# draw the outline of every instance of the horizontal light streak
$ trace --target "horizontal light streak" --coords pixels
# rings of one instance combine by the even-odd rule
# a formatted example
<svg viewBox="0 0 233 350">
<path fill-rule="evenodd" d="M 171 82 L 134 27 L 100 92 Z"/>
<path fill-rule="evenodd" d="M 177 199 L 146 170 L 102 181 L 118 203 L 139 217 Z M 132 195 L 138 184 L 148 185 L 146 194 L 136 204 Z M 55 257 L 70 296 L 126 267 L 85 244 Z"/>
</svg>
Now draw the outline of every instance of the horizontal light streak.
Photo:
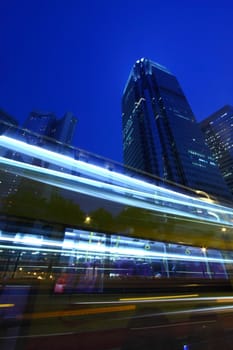
<svg viewBox="0 0 233 350">
<path fill-rule="evenodd" d="M 95 180 L 83 178 L 53 170 L 40 167 L 0 157 L 0 162 L 9 166 L 9 165 L 15 169 L 20 169 L 19 171 L 14 170 L 13 172 L 18 175 L 47 184 L 75 192 L 84 194 L 108 200 L 122 204 L 164 213 L 177 215 L 194 219 L 200 220 L 200 215 L 199 213 L 195 215 L 183 210 L 179 210 L 169 207 L 154 204 L 154 195 L 149 195 L 145 193 L 127 189 L 123 189 L 117 186 L 100 182 Z M 206 221 L 216 222 L 216 220 L 210 219 Z M 225 224 L 230 224 L 227 220 Z M 26 169 L 29 172 L 25 172 Z M 160 199 L 163 200 L 162 196 Z"/>
<path fill-rule="evenodd" d="M 120 184 L 120 187 L 126 189 L 126 185 L 134 188 L 135 189 L 138 187 L 141 191 L 145 192 L 145 190 L 150 191 L 156 197 L 156 192 L 162 192 L 163 199 L 165 200 L 167 194 L 170 202 L 172 196 L 174 196 L 177 201 L 182 198 L 182 202 L 195 207 L 196 206 L 205 208 L 209 210 L 214 210 L 220 213 L 225 212 L 232 216 L 232 212 L 231 208 L 224 207 L 220 205 L 206 202 L 202 200 L 177 192 L 151 184 L 145 181 L 139 180 L 123 174 L 117 173 L 108 169 L 78 160 L 72 158 L 37 146 L 2 135 L 0 137 L 0 145 L 25 154 L 32 157 L 36 157 L 44 161 L 48 161 L 52 164 L 63 167 L 70 170 L 78 172 L 83 171 L 84 175 L 88 176 L 92 175 L 95 179 L 100 176 L 102 181 L 106 181 L 106 180 Z M 188 199 L 189 203 L 186 202 Z"/>
<path fill-rule="evenodd" d="M 228 303 L 230 300 L 232 302 L 233 301 L 233 297 L 222 297 L 218 299 L 217 298 L 216 302 L 221 303 Z"/>
<path fill-rule="evenodd" d="M 75 332 L 61 332 L 57 333 L 46 333 L 40 334 L 42 333 L 33 334 L 10 336 L 8 336 L 0 337 L 0 340 L 6 340 L 23 339 L 32 338 L 49 337 L 53 337 L 62 336 L 73 335 L 77 333 Z"/>
<path fill-rule="evenodd" d="M 74 191 L 73 182 L 98 188 L 102 190 L 109 190 L 118 194 L 125 195 L 127 194 L 138 199 L 143 200 L 147 199 L 154 202 L 156 199 L 168 202 L 173 203 L 184 205 L 185 202 L 177 200 L 171 197 L 168 198 L 154 193 L 148 193 L 137 190 L 134 190 L 119 186 L 81 177 L 65 173 L 55 170 L 40 167 L 30 164 L 2 157 L 0 157 L 0 162 L 3 164 L 9 165 L 15 168 L 20 168 L 25 172 L 21 175 L 29 178 L 37 180 L 42 180 L 39 176 L 34 177 L 33 173 L 44 175 L 50 175 L 53 179 L 58 178 L 66 181 L 70 180 L 71 189 Z M 43 183 L 47 183 L 52 185 L 56 182 L 48 179 L 43 179 Z M 26 170 L 32 171 L 30 176 L 24 171 Z M 199 209 L 200 207 L 198 204 L 193 206 Z M 67 184 L 63 187 L 68 189 Z M 205 202 L 203 208 L 205 210 Z M 171 210 L 173 208 L 168 208 Z M 197 214 L 200 216 L 200 213 Z M 59 185 L 62 186 L 62 184 Z"/>
<path fill-rule="evenodd" d="M 8 308 L 16 306 L 14 305 L 16 304 L 12 304 L 8 303 L 9 304 L 0 304 L 0 308 Z"/>
<path fill-rule="evenodd" d="M 205 313 L 230 312 L 228 311 L 232 312 L 233 310 L 233 305 L 228 305 L 226 306 L 209 307 L 199 308 L 192 309 L 194 308 L 177 311 L 167 311 L 164 313 L 159 313 L 155 315 L 178 315 L 192 313 L 192 315 L 198 313 Z M 144 317 L 152 316 L 151 317 L 155 316 L 151 314 L 147 316 Z"/>
<path fill-rule="evenodd" d="M 186 294 L 188 295 L 182 294 L 178 295 L 166 296 L 159 296 L 141 297 L 121 298 L 118 300 L 107 301 L 79 302 L 73 303 L 76 305 L 88 305 L 115 304 L 130 303 L 128 302 L 141 303 L 145 302 L 148 303 L 155 302 L 159 302 L 188 301 L 193 301 L 197 300 L 199 301 L 203 299 L 204 298 L 198 298 L 199 294 Z M 214 300 L 216 299 L 215 297 Z"/>
<path fill-rule="evenodd" d="M 188 297 L 188 300 L 193 300 L 193 298 L 195 298 L 199 296 L 198 294 L 191 294 L 185 295 L 180 294 L 182 295 L 175 295 L 167 296 L 169 295 L 164 296 L 160 296 L 152 297 L 154 296 L 147 297 L 143 297 L 121 298 L 118 300 L 123 301 L 146 301 L 163 300 L 168 301 L 166 300 L 173 301 L 177 299 L 181 300 L 187 300 Z"/>
<path fill-rule="evenodd" d="M 94 175 L 95 178 L 99 174 L 103 179 L 107 178 L 112 180 L 121 179 L 121 184 L 138 185 L 145 189 L 160 190 L 160 187 L 147 183 L 147 182 L 136 179 L 95 165 L 78 160 L 76 160 L 71 157 L 66 156 L 59 153 L 55 152 L 33 145 L 27 143 L 16 139 L 1 135 L 0 138 L 0 146 L 6 147 L 15 151 L 17 151 L 32 157 L 36 157 L 44 161 L 48 161 L 53 164 L 64 167 L 70 170 L 79 172 L 82 170 L 88 175 Z M 168 189 L 164 189 L 164 193 L 165 192 L 173 194 L 176 193 Z M 182 197 L 186 197 L 186 195 L 180 194 L 176 194 Z"/>
<path fill-rule="evenodd" d="M 151 329 L 155 329 L 179 327 L 197 325 L 203 325 L 203 321 L 193 321 L 189 320 L 185 322 L 183 322 L 169 323 L 157 325 L 140 327 L 133 327 L 129 330 L 136 331 Z M 216 320 L 205 320 L 205 324 L 211 324 L 216 323 Z M 189 350 L 189 348 L 184 343 L 183 350 Z"/>
<path fill-rule="evenodd" d="M 99 314 L 116 312 L 133 311 L 137 308 L 135 305 L 127 305 L 121 306 L 123 305 L 119 306 L 103 307 L 94 308 L 90 308 L 75 310 L 63 310 L 47 312 L 41 312 L 29 314 L 26 314 L 22 316 L 18 316 L 18 319 L 36 319 L 47 318 L 62 317 L 77 316 L 81 316 Z"/>
<path fill-rule="evenodd" d="M 200 221 L 216 223 L 233 226 L 233 214 L 226 211 L 224 206 L 221 211 L 217 208 L 211 209 L 212 211 L 208 210 L 207 214 L 198 212 L 199 208 L 206 210 L 206 203 L 200 205 L 178 200 L 175 197 L 175 191 L 169 199 L 156 195 L 124 188 L 112 184 L 108 184 L 91 179 L 88 179 L 54 170 L 48 169 L 2 157 L 0 157 L 0 162 L 15 169 L 15 173 L 22 176 L 54 186 L 73 191 L 112 201 L 126 205 L 137 207 L 163 213 L 176 215 Z M 189 212 L 191 206 L 196 212 Z M 155 204 L 155 200 L 160 200 L 160 204 Z M 218 214 L 214 213 L 213 210 L 217 211 Z M 169 206 L 173 203 L 173 207 Z"/>
<path fill-rule="evenodd" d="M 83 243 L 84 242 L 74 243 L 70 249 L 66 248 L 67 249 L 54 249 L 31 246 L 25 246 L 25 241 L 18 239 L 17 242 L 23 244 L 23 246 L 19 246 L 15 245 L 11 246 L 4 245 L 0 245 L 1 250 L 2 249 L 21 250 L 32 251 L 56 253 L 64 254 L 68 254 L 74 256 L 74 257 L 81 254 L 93 254 L 105 257 L 110 256 L 139 257 L 145 257 L 148 259 L 157 259 L 180 260 L 184 261 L 213 262 L 222 264 L 224 263 L 228 264 L 233 264 L 233 259 L 214 258 L 214 257 L 191 255 L 182 254 L 178 254 L 163 252 L 152 252 L 144 249 L 134 248 L 136 247 L 128 248 L 114 247 L 95 244 Z M 15 243 L 15 237 L 10 237 L 0 236 L 0 241 L 11 242 Z M 58 247 L 62 248 L 64 244 L 61 242 L 57 243 L 55 240 L 54 243 L 51 241 L 49 245 Z M 43 244 L 45 247 L 48 243 L 45 241 Z"/>
<path fill-rule="evenodd" d="M 26 251 L 34 251 L 39 249 L 36 248 L 35 250 L 35 247 L 27 247 L 7 245 L 0 245 L 0 248 L 3 249 L 15 250 Z M 70 251 L 66 251 L 62 250 L 54 249 L 40 248 L 39 251 L 41 252 L 56 253 L 64 253 L 70 254 Z"/>
<path fill-rule="evenodd" d="M 227 312 L 228 313 L 233 311 L 233 305 L 228 305 L 224 306 L 220 306 L 200 307 L 196 308 L 192 307 L 174 311 L 169 311 L 167 310 L 163 312 L 148 313 L 143 315 L 138 315 L 136 314 L 129 317 L 122 318 L 125 320 L 129 319 L 130 320 L 135 319 L 139 319 L 162 316 L 168 316 L 185 315 L 189 315 L 192 317 L 196 314 L 208 314 L 206 315 L 213 313 L 223 313 Z M 216 320 L 202 320 L 202 323 L 211 322 L 216 322 Z M 144 327 L 147 328 L 154 328 L 158 326 L 150 326 L 148 327 Z M 187 322 L 190 323 L 189 321 L 191 321 L 192 325 L 192 320 L 188 320 Z M 195 321 L 198 322 L 200 321 Z"/>
<path fill-rule="evenodd" d="M 205 302 L 228 303 L 233 301 L 233 297 L 229 296 L 223 296 L 205 297 L 201 297 L 200 298 L 198 294 L 195 294 L 191 295 L 181 295 L 169 296 L 149 297 L 145 297 L 133 298 L 135 297 L 129 298 L 123 298 L 119 299 L 119 302 L 125 302 L 123 303 L 132 302 L 137 303 L 146 302 L 144 303 L 151 302 L 180 302 L 184 301 L 193 302 Z"/>
<path fill-rule="evenodd" d="M 232 303 L 233 297 L 231 296 L 223 296 L 203 297 L 205 296 L 200 297 L 199 294 L 181 294 L 177 295 L 155 296 L 136 297 L 126 298 L 121 298 L 117 300 L 94 301 L 80 302 L 75 302 L 74 305 L 93 305 L 116 304 L 122 304 L 133 303 L 137 304 L 144 303 L 167 303 L 176 302 L 174 303 L 181 302 L 190 302 L 195 304 L 197 302 L 203 302 L 203 304 L 208 303 Z M 226 306 L 232 308 L 232 305 Z M 201 307 L 200 310 L 204 310 Z M 194 311 L 197 309 L 193 309 Z"/>
<path fill-rule="evenodd" d="M 71 157 L 66 156 L 59 153 L 55 152 L 21 141 L 2 135 L 0 137 L 0 145 L 23 153 L 32 157 L 36 157 L 44 161 L 48 161 L 53 164 L 64 167 L 70 170 L 80 172 L 81 169 L 88 175 L 94 175 L 94 177 L 101 174 L 101 178 L 104 179 L 117 180 L 121 180 L 121 185 L 131 185 L 138 186 L 142 189 L 146 190 L 144 189 L 155 191 L 161 191 L 170 195 L 175 195 L 176 197 L 192 199 L 203 204 L 201 200 L 186 195 L 181 193 L 178 193 L 169 189 L 163 188 L 145 181 L 139 180 L 123 174 L 117 173 L 111 170 L 98 166 L 78 160 L 76 160 Z"/>
</svg>

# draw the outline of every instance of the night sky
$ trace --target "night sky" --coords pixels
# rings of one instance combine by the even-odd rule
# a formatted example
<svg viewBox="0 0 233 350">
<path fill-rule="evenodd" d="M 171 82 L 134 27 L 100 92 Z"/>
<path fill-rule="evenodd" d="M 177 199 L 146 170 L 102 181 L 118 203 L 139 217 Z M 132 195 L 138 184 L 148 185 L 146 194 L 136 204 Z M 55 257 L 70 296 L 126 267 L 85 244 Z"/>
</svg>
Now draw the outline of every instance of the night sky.
<svg viewBox="0 0 233 350">
<path fill-rule="evenodd" d="M 74 143 L 77 147 L 120 162 L 122 158 L 121 102 L 122 93 L 132 67 L 137 59 L 146 57 L 165 66 L 176 75 L 198 121 L 206 117 L 225 104 L 233 104 L 233 2 L 224 0 L 219 1 L 211 0 L 170 0 L 49 0 L 0 0 L 0 107 L 23 123 L 31 110 L 51 111 L 61 118 L 66 111 L 71 111 L 79 119 Z"/>
</svg>

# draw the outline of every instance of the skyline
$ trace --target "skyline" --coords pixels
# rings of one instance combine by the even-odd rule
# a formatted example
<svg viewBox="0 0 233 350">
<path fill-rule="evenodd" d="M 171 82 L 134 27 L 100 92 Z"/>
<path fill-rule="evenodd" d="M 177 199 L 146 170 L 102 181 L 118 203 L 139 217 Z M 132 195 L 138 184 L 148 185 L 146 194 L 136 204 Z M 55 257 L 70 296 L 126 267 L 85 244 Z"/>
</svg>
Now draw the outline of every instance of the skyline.
<svg viewBox="0 0 233 350">
<path fill-rule="evenodd" d="M 142 57 L 146 57 L 168 68 L 177 78 L 191 106 L 197 121 L 201 121 L 226 104 L 233 104 L 233 75 L 232 22 L 233 6 L 229 0 L 220 2 L 207 0 L 204 4 L 197 5 L 195 1 L 191 0 L 188 4 L 183 1 L 158 1 L 148 0 L 143 3 L 137 0 L 133 1 L 114 0 L 110 3 L 104 0 L 82 2 L 78 1 L 42 1 L 36 0 L 32 2 L 24 0 L 20 3 L 13 0 L 0 3 L 1 52 L 0 56 L 1 70 L 0 86 L 1 102 L 0 107 L 22 123 L 33 110 L 54 112 L 59 119 L 69 110 L 78 118 L 77 128 L 74 145 L 79 148 L 116 161 L 122 162 L 121 100 L 124 88 L 134 63 Z"/>
</svg>

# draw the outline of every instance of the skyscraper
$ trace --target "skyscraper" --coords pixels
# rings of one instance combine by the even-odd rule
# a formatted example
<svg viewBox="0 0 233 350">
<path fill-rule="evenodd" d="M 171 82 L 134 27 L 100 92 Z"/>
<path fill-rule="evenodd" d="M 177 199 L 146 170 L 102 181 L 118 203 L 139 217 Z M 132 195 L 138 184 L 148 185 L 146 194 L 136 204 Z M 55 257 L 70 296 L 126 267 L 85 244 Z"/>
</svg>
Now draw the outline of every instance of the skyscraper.
<svg viewBox="0 0 233 350">
<path fill-rule="evenodd" d="M 226 105 L 208 117 L 200 123 L 200 127 L 204 133 L 206 141 L 209 147 L 216 162 L 219 166 L 221 172 L 230 190 L 233 195 L 233 106 Z"/>
<path fill-rule="evenodd" d="M 168 180 L 199 191 L 204 191 L 213 196 L 219 198 L 229 199 L 231 195 L 214 160 L 208 147 L 205 142 L 204 136 L 199 127 L 189 104 L 175 76 L 166 68 L 156 63 L 144 58 L 135 62 L 123 92 L 122 105 L 123 149 L 124 164 L 158 176 L 163 179 Z"/>
<path fill-rule="evenodd" d="M 19 182 L 18 180 L 18 176 L 2 170 L 0 168 L 0 194 L 2 198 L 0 205 L 0 209 L 2 207 L 4 199 L 5 198 L 9 195 L 13 193 L 17 192 L 17 187 Z M 8 136 L 16 135 L 15 134 L 15 130 L 19 129 L 18 128 L 18 123 L 16 119 L 6 112 L 4 110 L 0 109 L 0 134 L 4 134 Z M 10 151 L 11 150 L 5 151 L 4 149 L 0 149 L 0 156 L 7 157 L 14 157 L 15 160 L 19 160 L 20 157 L 18 153 Z"/>
<path fill-rule="evenodd" d="M 75 128 L 77 123 L 77 119 L 73 115 L 73 114 L 69 112 L 65 113 L 64 117 L 58 120 L 53 113 L 49 112 L 31 112 L 26 120 L 24 124 L 24 128 L 25 128 L 40 135 L 45 136 L 56 139 L 58 141 L 68 144 L 72 144 Z"/>
<path fill-rule="evenodd" d="M 12 128 L 10 127 L 13 126 L 13 128 L 18 125 L 18 123 L 16 119 L 7 113 L 2 109 L 0 109 L 0 133 L 8 131 Z"/>
<path fill-rule="evenodd" d="M 23 125 L 23 129 L 18 126 L 18 122 L 8 114 L 2 110 L 0 110 L 0 132 L 17 139 L 23 141 L 27 140 L 29 144 L 37 145 L 54 150 L 69 154 L 70 150 L 69 144 L 70 146 L 72 144 L 77 120 L 72 113 L 66 112 L 63 118 L 59 119 L 56 118 L 55 114 L 48 112 L 31 112 Z M 5 201 L 5 209 L 11 211 L 12 200 L 21 188 L 27 188 L 29 193 L 37 195 L 38 189 L 33 181 L 30 181 L 10 172 L 0 170 L 0 194 Z M 3 147 L 3 150 L 0 150 L 0 155 L 19 161 L 24 161 L 27 163 L 38 166 L 43 166 L 40 159 L 36 157 L 25 156 L 20 153 L 9 150 L 6 152 Z M 50 194 L 48 191 L 47 187 L 41 184 L 39 189 L 41 195 L 43 192 L 44 198 L 49 198 Z M 61 169 L 61 167 L 52 167 L 55 169 Z M 64 144 L 69 146 L 64 148 Z M 0 203 L 0 209 L 2 204 Z"/>
<path fill-rule="evenodd" d="M 48 112 L 34 111 L 30 113 L 28 117 L 25 121 L 23 125 L 23 127 L 31 131 L 44 136 L 51 136 L 51 133 L 55 125 L 56 121 L 56 116 L 52 113 Z"/>
<path fill-rule="evenodd" d="M 76 126 L 77 124 L 77 120 L 71 112 L 66 112 L 64 116 L 60 119 L 56 121 L 55 127 L 52 133 L 53 138 L 60 141 L 61 142 L 67 144 L 72 144 Z"/>
</svg>

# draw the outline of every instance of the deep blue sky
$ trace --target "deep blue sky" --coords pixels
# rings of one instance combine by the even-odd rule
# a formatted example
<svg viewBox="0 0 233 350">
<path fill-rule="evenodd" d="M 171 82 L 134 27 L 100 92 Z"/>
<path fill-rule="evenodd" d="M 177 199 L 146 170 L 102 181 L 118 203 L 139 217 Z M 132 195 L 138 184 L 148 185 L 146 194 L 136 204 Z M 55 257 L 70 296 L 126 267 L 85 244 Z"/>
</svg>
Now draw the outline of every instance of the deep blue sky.
<svg viewBox="0 0 233 350">
<path fill-rule="evenodd" d="M 147 57 L 165 66 L 176 75 L 189 101 L 197 120 L 201 120 L 225 104 L 233 104 L 233 1 L 197 0 L 83 0 L 0 0 L 0 107 L 21 121 L 25 119 L 31 110 L 53 111 L 58 117 L 62 117 L 66 111 L 72 111 L 79 120 L 75 140 L 75 146 L 117 161 L 122 161 L 121 106 L 121 96 L 130 71 L 135 61 L 142 57 Z"/>
</svg>

